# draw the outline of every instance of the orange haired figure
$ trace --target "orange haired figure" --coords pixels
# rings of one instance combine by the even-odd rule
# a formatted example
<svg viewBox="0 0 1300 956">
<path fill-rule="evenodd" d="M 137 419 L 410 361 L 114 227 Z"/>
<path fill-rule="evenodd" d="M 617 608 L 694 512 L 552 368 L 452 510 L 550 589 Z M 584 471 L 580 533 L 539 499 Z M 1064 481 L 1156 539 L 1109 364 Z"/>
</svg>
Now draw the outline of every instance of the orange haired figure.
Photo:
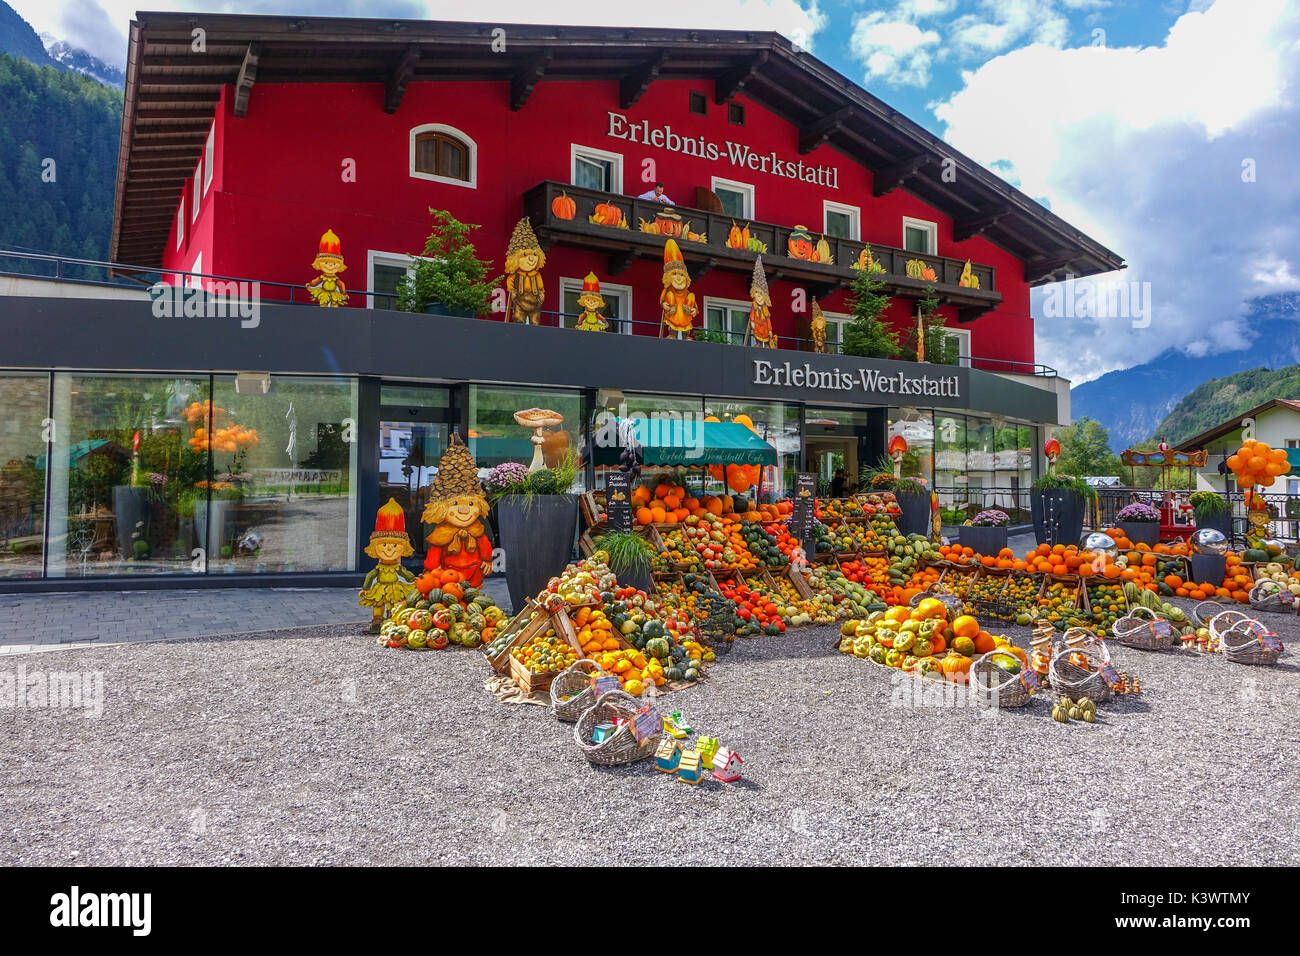
<svg viewBox="0 0 1300 956">
<path fill-rule="evenodd" d="M 379 509 L 373 531 L 364 553 L 378 561 L 377 565 L 366 575 L 359 597 L 359 604 L 373 609 L 370 633 L 378 633 L 381 623 L 410 593 L 413 587 L 414 575 L 401 564 L 402 559 L 413 554 L 414 550 L 405 529 L 405 515 L 400 505 L 392 497 Z"/>
<path fill-rule="evenodd" d="M 466 583 L 475 588 L 481 587 L 485 575 L 491 573 L 492 545 L 483 523 L 490 509 L 472 457 L 458 434 L 453 432 L 450 442 L 440 461 L 438 474 L 430 488 L 429 500 L 422 516 L 423 523 L 436 526 L 426 539 L 429 545 L 424 566 L 429 571 L 448 568 L 458 571 Z"/>
<path fill-rule="evenodd" d="M 662 318 L 661 337 L 675 337 L 679 339 L 688 339 L 692 337 L 695 317 L 699 314 L 694 293 L 690 291 L 691 280 L 679 248 L 674 239 L 668 238 L 665 242 L 661 300 Z"/>
<path fill-rule="evenodd" d="M 320 239 L 317 256 L 311 266 L 320 273 L 305 286 L 315 301 L 322 307 L 337 307 L 347 304 L 348 297 L 343 281 L 338 277 L 346 268 L 341 252 L 341 240 L 330 228 Z"/>
</svg>

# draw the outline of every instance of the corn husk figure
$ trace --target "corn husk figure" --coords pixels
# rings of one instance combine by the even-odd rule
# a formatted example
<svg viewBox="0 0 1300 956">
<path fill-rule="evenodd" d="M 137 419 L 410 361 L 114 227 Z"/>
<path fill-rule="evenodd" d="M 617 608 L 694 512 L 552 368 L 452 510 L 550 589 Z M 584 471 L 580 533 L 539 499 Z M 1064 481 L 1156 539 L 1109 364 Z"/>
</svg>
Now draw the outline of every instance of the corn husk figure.
<svg viewBox="0 0 1300 956">
<path fill-rule="evenodd" d="M 751 305 L 746 334 L 747 343 L 754 346 L 774 349 L 778 346 L 771 322 L 771 308 L 772 302 L 765 273 L 760 256 L 755 261 L 750 287 Z"/>
<path fill-rule="evenodd" d="M 508 246 L 505 264 L 506 284 L 509 301 L 507 312 L 509 321 L 539 325 L 544 297 L 544 285 L 540 270 L 545 266 L 546 258 L 526 216 L 516 224 Z"/>
<path fill-rule="evenodd" d="M 430 488 L 429 500 L 422 515 L 423 523 L 435 526 L 433 532 L 427 536 L 429 546 L 424 564 L 427 571 L 448 568 L 458 571 L 467 583 L 476 588 L 481 587 L 484 576 L 490 573 L 493 549 L 482 522 L 490 510 L 485 493 L 479 481 L 475 462 L 458 434 L 453 432 L 451 440 L 439 463 L 439 470 Z"/>
<path fill-rule="evenodd" d="M 810 321 L 811 333 L 815 353 L 823 354 L 827 353 L 826 330 L 826 321 L 819 304 L 815 298 L 811 302 Z"/>
<path fill-rule="evenodd" d="M 663 291 L 660 298 L 662 314 L 661 337 L 675 337 L 679 339 L 691 339 L 693 332 L 694 320 L 698 313 L 695 296 L 689 289 L 691 280 L 676 240 L 669 238 L 665 242 L 663 273 Z"/>
<path fill-rule="evenodd" d="M 312 264 L 312 268 L 318 271 L 318 275 L 305 286 L 309 293 L 320 307 L 338 307 L 346 304 L 348 300 L 345 285 L 338 275 L 347 269 L 341 254 L 341 240 L 330 228 L 320 238 L 317 255 Z"/>
<path fill-rule="evenodd" d="M 402 565 L 402 558 L 412 555 L 414 551 L 405 529 L 405 515 L 401 506 L 392 497 L 378 511 L 374 528 L 364 552 L 379 562 L 365 577 L 359 596 L 359 604 L 373 609 L 370 633 L 378 633 L 381 623 L 413 589 L 414 574 Z"/>
<path fill-rule="evenodd" d="M 583 310 L 575 326 L 578 330 L 593 331 L 608 331 L 609 323 L 603 313 L 606 303 L 601 295 L 598 277 L 590 271 L 584 279 L 582 292 L 576 300 Z"/>
</svg>

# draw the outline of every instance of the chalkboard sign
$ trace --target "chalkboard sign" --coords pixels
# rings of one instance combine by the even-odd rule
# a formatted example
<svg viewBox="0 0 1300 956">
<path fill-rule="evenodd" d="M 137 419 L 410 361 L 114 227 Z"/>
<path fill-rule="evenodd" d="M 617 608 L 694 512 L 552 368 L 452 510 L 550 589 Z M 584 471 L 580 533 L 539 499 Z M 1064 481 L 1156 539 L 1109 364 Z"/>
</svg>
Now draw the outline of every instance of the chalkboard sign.
<svg viewBox="0 0 1300 956">
<path fill-rule="evenodd" d="M 606 474 L 606 507 L 609 529 L 613 531 L 631 531 L 633 523 L 631 500 L 631 474 L 619 471 L 611 471 Z"/>
<path fill-rule="evenodd" d="M 815 552 L 815 548 L 812 530 L 813 528 L 817 477 L 816 473 L 797 473 L 795 478 L 792 514 L 790 520 L 790 534 L 801 541 L 805 553 L 810 559 Z"/>
</svg>

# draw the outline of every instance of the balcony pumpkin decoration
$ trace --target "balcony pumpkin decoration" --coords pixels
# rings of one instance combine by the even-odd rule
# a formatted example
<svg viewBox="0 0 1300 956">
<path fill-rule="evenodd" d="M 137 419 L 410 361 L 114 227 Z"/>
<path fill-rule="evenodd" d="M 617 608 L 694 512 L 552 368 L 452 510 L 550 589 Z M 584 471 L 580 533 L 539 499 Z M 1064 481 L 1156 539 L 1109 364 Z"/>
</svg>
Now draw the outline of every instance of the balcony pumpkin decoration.
<svg viewBox="0 0 1300 956">
<path fill-rule="evenodd" d="M 505 266 L 508 300 L 507 315 L 510 321 L 538 325 L 544 297 L 544 284 L 540 271 L 545 266 L 546 258 L 532 229 L 528 217 L 523 217 L 516 225 L 508 245 Z"/>
<path fill-rule="evenodd" d="M 603 313 L 606 303 L 601 294 L 598 277 L 590 271 L 583 281 L 583 290 L 576 300 L 583 310 L 575 326 L 578 330 L 603 332 L 608 330 L 609 324 Z"/>
<path fill-rule="evenodd" d="M 576 213 L 576 202 L 563 191 L 559 195 L 553 199 L 551 205 L 552 212 L 557 218 L 565 220 L 572 220 Z"/>
<path fill-rule="evenodd" d="M 663 207 L 656 211 L 655 218 L 651 223 L 639 219 L 639 230 L 644 233 L 666 236 L 672 238 L 680 238 L 703 243 L 707 242 L 707 235 L 693 232 L 690 228 L 691 224 L 689 220 L 683 222 L 680 216 L 673 207 Z"/>
<path fill-rule="evenodd" d="M 792 258 L 814 262 L 819 261 L 816 247 L 811 233 L 802 225 L 796 225 L 795 229 L 790 233 L 787 243 L 788 254 Z"/>
<path fill-rule="evenodd" d="M 663 290 L 660 297 L 662 318 L 661 325 L 661 337 L 675 337 L 679 339 L 688 339 L 692 337 L 695 317 L 699 314 L 695 296 L 690 290 L 691 279 L 676 241 L 669 237 L 665 242 L 662 284 Z"/>
<path fill-rule="evenodd" d="M 971 261 L 967 259 L 964 265 L 958 283 L 960 287 L 976 289 L 980 289 L 980 282 L 978 277 L 973 273 Z"/>
<path fill-rule="evenodd" d="M 810 316 L 810 329 L 815 353 L 827 354 L 826 329 L 826 321 L 817 299 L 813 298 L 811 302 Z"/>
<path fill-rule="evenodd" d="M 937 274 L 931 266 L 922 260 L 916 259 L 912 259 L 907 261 L 905 268 L 905 274 L 911 278 L 932 282 L 937 281 Z"/>
<path fill-rule="evenodd" d="M 341 240 L 330 228 L 319 238 L 318 253 L 311 266 L 320 273 L 305 286 L 309 293 L 320 307 L 339 307 L 346 304 L 348 299 L 344 282 L 337 276 L 347 268 L 341 253 Z"/>
<path fill-rule="evenodd" d="M 412 555 L 414 551 L 406 531 L 404 510 L 392 497 L 378 510 L 374 530 L 363 553 L 377 560 L 377 565 L 366 574 L 358 600 L 360 606 L 372 608 L 371 633 L 378 633 L 382 622 L 410 593 L 414 586 L 414 575 L 401 564 L 402 558 Z"/>
<path fill-rule="evenodd" d="M 863 247 L 856 260 L 852 263 L 850 267 L 857 270 L 864 270 L 870 274 L 884 274 L 886 271 L 884 267 L 873 258 L 869 244 Z"/>
<path fill-rule="evenodd" d="M 751 239 L 748 222 L 743 228 L 738 226 L 733 219 L 726 243 L 728 247 L 737 249 L 746 250 L 750 250 L 750 239 Z"/>
<path fill-rule="evenodd" d="M 493 549 L 482 523 L 489 511 L 486 495 L 479 481 L 474 460 L 458 433 L 453 432 L 450 442 L 439 463 L 439 470 L 430 488 L 429 499 L 422 515 L 422 523 L 435 526 L 426 539 L 430 544 L 423 567 L 430 573 L 450 568 L 460 573 L 466 583 L 475 588 L 481 587 L 484 576 L 490 572 Z M 425 575 L 416 584 L 418 589 L 429 575 Z"/>
<path fill-rule="evenodd" d="M 592 215 L 588 217 L 588 221 L 592 224 L 615 228 L 628 229 L 628 224 L 621 208 L 613 202 L 604 201 L 595 203 Z"/>
<path fill-rule="evenodd" d="M 771 322 L 771 308 L 772 302 L 762 261 L 760 255 L 755 261 L 750 287 L 751 305 L 746 333 L 747 344 L 774 349 L 778 346 Z"/>
</svg>

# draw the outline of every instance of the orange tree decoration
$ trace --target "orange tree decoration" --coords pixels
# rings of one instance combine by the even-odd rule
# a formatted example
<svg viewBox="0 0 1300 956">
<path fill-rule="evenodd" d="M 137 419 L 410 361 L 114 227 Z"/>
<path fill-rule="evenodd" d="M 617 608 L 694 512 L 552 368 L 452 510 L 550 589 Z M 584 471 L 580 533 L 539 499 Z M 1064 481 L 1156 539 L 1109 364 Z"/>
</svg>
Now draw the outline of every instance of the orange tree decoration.
<svg viewBox="0 0 1300 956">
<path fill-rule="evenodd" d="M 1274 449 L 1266 443 L 1251 439 L 1245 441 L 1235 454 L 1226 459 L 1227 468 L 1236 476 L 1238 486 L 1244 491 L 1256 486 L 1264 488 L 1272 486 L 1276 478 L 1286 474 L 1291 470 L 1286 449 Z"/>
</svg>

